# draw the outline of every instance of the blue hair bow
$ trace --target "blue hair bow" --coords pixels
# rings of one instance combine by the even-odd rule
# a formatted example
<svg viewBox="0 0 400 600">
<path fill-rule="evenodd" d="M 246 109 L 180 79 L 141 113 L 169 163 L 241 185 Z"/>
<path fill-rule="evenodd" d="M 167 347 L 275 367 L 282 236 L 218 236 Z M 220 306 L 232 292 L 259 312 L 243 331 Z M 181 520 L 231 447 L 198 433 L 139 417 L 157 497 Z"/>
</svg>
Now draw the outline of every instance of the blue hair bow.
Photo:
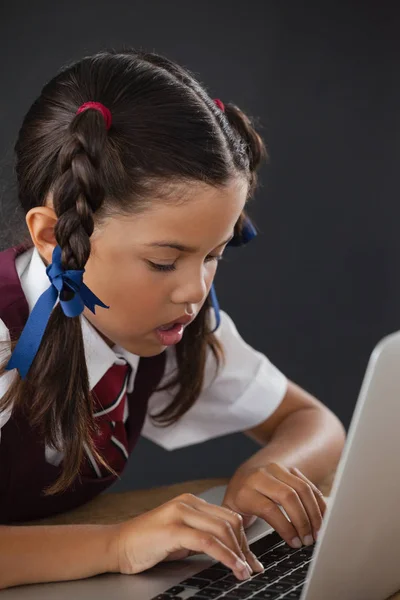
<svg viewBox="0 0 400 600">
<path fill-rule="evenodd" d="M 234 236 L 227 246 L 232 246 L 237 247 L 245 245 L 253 239 L 257 234 L 256 230 L 250 219 L 245 216 L 242 226 L 240 234 Z M 221 320 L 220 311 L 219 305 L 214 285 L 213 283 L 210 290 L 210 298 L 212 306 L 214 310 L 216 320 L 216 324 L 213 333 L 217 330 L 220 325 Z"/>
<path fill-rule="evenodd" d="M 66 317 L 76 317 L 82 313 L 85 306 L 95 313 L 95 305 L 108 308 L 83 282 L 84 270 L 64 270 L 61 261 L 61 248 L 57 246 L 53 250 L 52 263 L 46 269 L 51 285 L 38 299 L 27 321 L 12 355 L 7 365 L 6 370 L 18 369 L 21 377 L 25 378 L 35 357 L 41 342 L 51 313 L 58 298 L 62 309 Z M 60 293 L 68 289 L 74 294 L 70 300 L 63 300 Z"/>
</svg>

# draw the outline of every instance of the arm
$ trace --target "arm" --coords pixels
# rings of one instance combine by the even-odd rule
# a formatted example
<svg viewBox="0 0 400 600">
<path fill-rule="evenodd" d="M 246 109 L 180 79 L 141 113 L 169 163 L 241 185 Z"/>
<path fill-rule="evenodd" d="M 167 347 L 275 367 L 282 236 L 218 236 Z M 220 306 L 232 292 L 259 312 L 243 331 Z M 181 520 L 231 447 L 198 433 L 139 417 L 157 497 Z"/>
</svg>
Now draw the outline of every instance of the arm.
<svg viewBox="0 0 400 600">
<path fill-rule="evenodd" d="M 250 437 L 264 447 L 243 464 L 242 468 L 264 466 L 270 462 L 277 462 L 288 467 L 296 467 L 312 481 L 318 485 L 336 469 L 343 447 L 345 439 L 345 431 L 340 421 L 330 410 L 308 393 L 293 383 L 289 382 L 287 393 L 277 410 L 265 421 L 260 425 L 245 432 Z"/>
<path fill-rule="evenodd" d="M 106 572 L 119 572 L 115 553 L 112 548 L 114 541 L 116 529 L 114 525 L 61 525 L 59 526 L 0 526 L 0 589 L 23 584 L 78 579 L 87 577 Z"/>
</svg>

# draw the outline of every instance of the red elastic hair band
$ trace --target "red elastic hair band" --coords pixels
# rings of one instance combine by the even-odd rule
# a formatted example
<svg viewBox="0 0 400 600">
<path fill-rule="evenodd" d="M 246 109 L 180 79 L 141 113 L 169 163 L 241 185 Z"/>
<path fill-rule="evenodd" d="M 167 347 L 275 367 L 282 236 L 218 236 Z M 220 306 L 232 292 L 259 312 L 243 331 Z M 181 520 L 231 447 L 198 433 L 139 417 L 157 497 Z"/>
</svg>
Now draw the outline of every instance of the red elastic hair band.
<svg viewBox="0 0 400 600">
<path fill-rule="evenodd" d="M 105 122 L 107 131 L 111 126 L 112 122 L 112 118 L 110 110 L 102 104 L 98 102 L 94 102 L 90 101 L 83 104 L 79 107 L 76 114 L 78 114 L 84 111 L 89 109 L 93 109 L 99 111 L 103 115 Z"/>
<path fill-rule="evenodd" d="M 225 107 L 223 102 L 219 99 L 214 99 L 214 102 L 219 108 L 222 112 L 225 112 Z"/>
</svg>

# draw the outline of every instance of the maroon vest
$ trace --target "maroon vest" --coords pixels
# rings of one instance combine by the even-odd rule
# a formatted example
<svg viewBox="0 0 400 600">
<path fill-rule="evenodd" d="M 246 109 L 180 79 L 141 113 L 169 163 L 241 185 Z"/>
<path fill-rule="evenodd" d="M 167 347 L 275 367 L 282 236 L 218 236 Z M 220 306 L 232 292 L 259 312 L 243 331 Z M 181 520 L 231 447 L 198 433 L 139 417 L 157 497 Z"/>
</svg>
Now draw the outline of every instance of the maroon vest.
<svg viewBox="0 0 400 600">
<path fill-rule="evenodd" d="M 87 502 L 99 494 L 113 483 L 117 477 L 111 475 L 101 478 L 77 477 L 71 486 L 60 494 L 49 496 L 42 495 L 43 489 L 53 483 L 61 473 L 62 465 L 54 466 L 46 461 L 44 442 L 30 426 L 26 419 L 12 415 L 10 419 L 0 430 L 0 523 L 13 523 L 46 517 L 72 509 Z M 27 248 L 19 247 L 0 252 L 0 317 L 10 331 L 11 339 L 16 338 L 21 332 L 30 313 L 15 266 L 15 258 Z M 128 394 L 129 416 L 126 425 L 128 437 L 128 448 L 131 453 L 138 440 L 147 411 L 148 400 L 160 381 L 165 368 L 165 353 L 153 357 L 140 359 L 133 393 Z"/>
</svg>

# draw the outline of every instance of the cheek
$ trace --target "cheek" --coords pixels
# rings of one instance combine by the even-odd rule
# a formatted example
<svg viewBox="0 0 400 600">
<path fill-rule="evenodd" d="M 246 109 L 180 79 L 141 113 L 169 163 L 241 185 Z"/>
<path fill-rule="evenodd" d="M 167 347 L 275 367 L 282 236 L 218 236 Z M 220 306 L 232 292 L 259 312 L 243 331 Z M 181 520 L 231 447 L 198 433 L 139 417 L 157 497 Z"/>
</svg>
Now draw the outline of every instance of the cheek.
<svg viewBox="0 0 400 600">
<path fill-rule="evenodd" d="M 155 278 L 153 274 L 149 273 L 145 266 L 139 265 L 130 266 L 130 268 L 108 268 L 93 261 L 87 267 L 85 274 L 85 283 L 110 309 L 96 308 L 96 315 L 89 313 L 90 321 L 100 329 L 124 333 L 145 330 L 148 324 L 152 324 L 165 307 L 167 295 L 166 287 L 160 279 Z"/>
</svg>

